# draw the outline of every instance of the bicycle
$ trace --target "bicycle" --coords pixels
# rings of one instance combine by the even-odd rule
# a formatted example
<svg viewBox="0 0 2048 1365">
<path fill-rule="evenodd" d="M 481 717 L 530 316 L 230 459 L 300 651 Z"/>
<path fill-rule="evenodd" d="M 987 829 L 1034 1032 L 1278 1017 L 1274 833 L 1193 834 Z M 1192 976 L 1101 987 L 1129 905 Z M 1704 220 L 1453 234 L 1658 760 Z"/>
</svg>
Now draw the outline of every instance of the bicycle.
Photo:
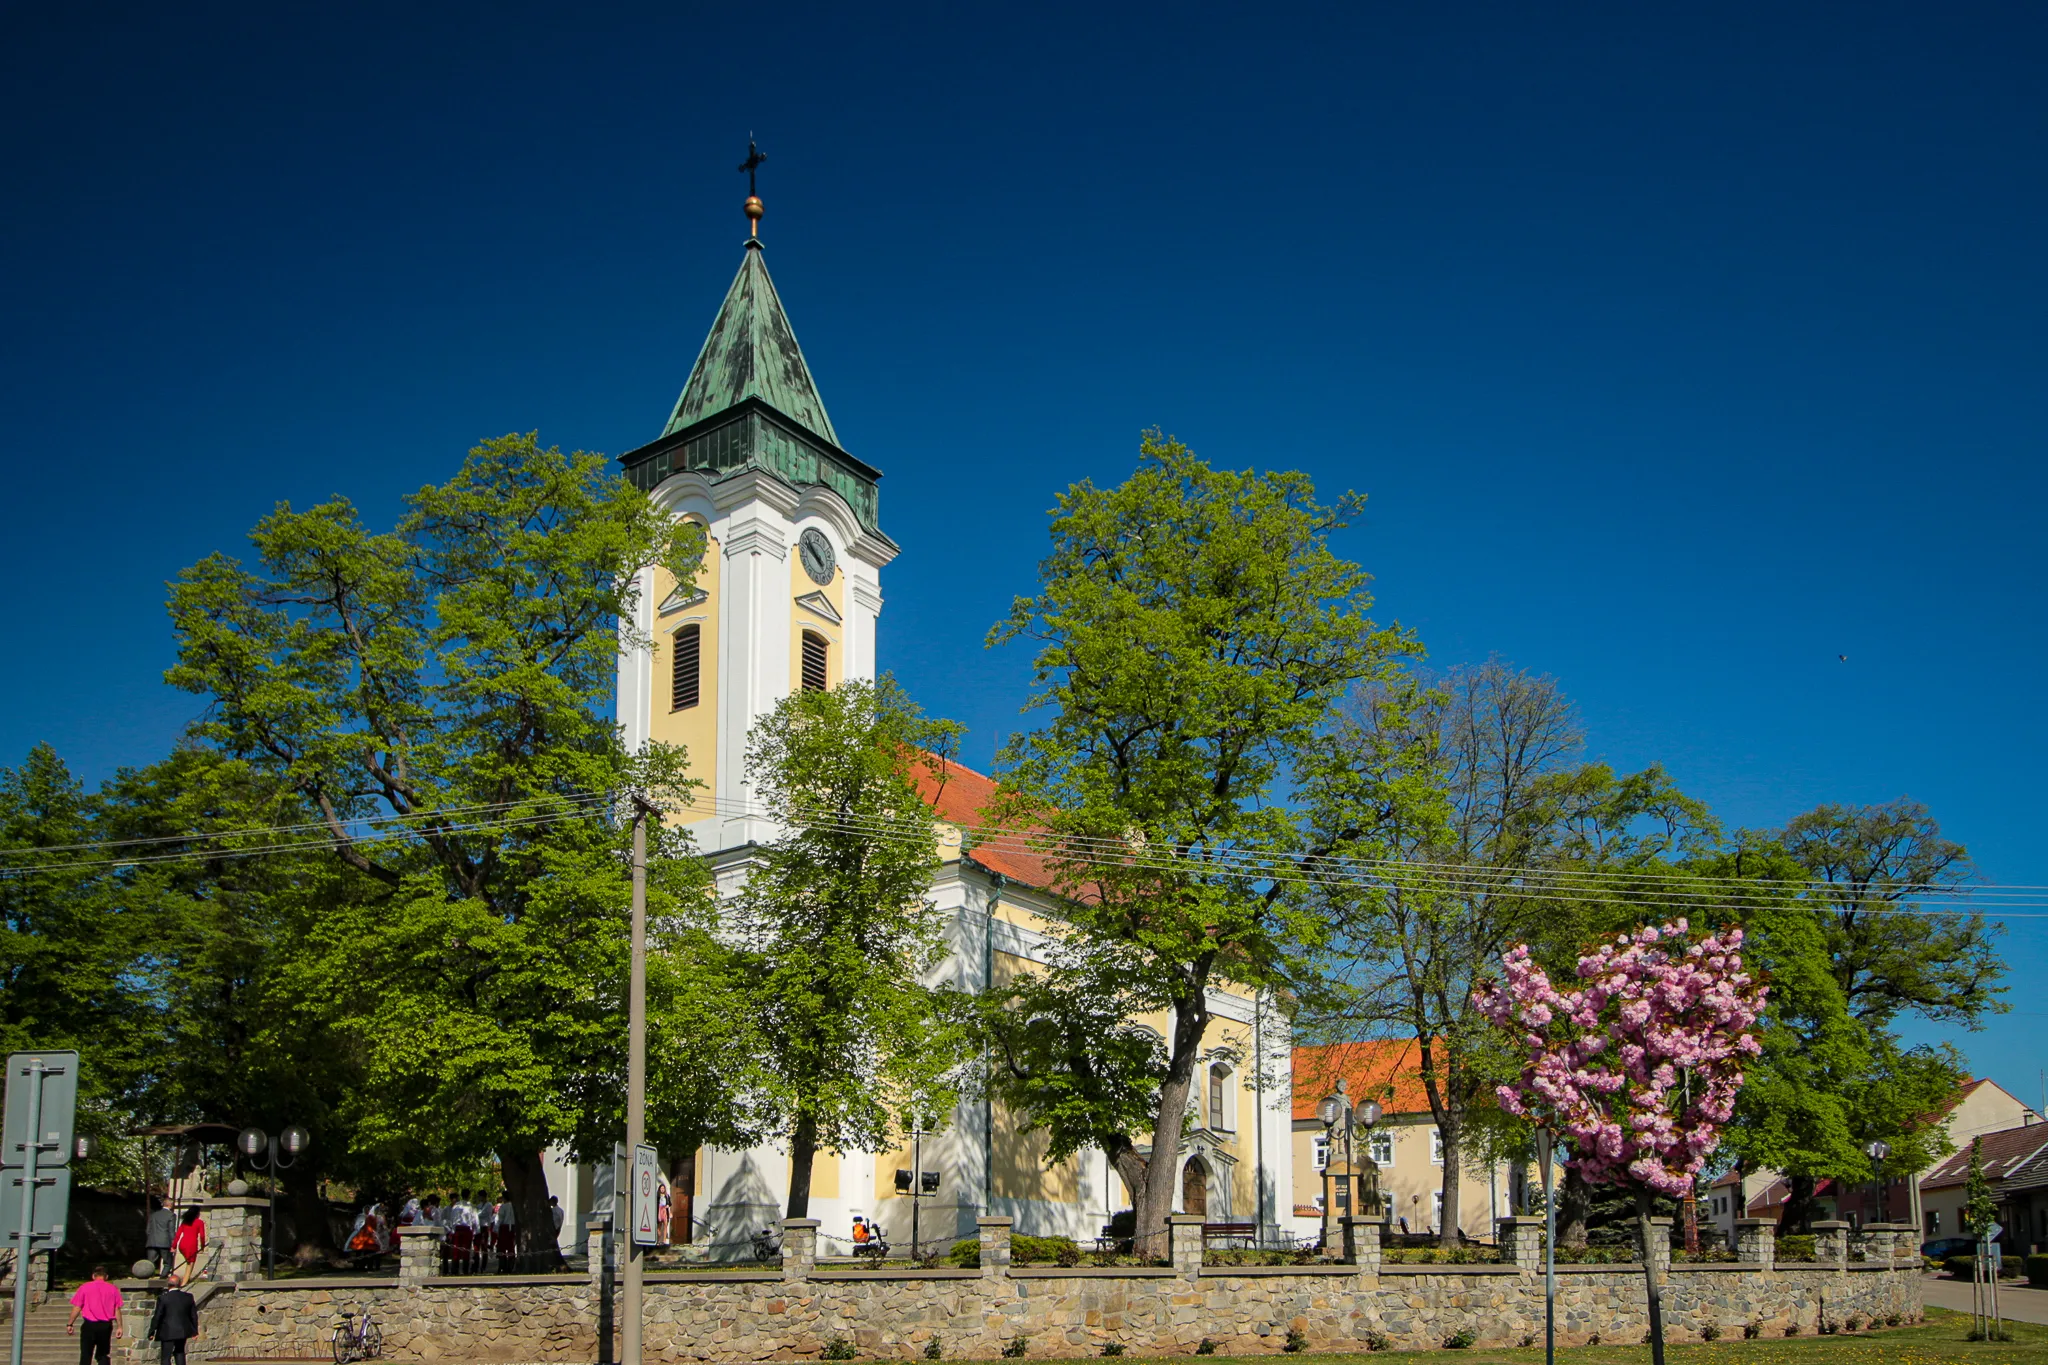
<svg viewBox="0 0 2048 1365">
<path fill-rule="evenodd" d="M 335 1329 L 332 1339 L 333 1354 L 336 1365 L 350 1365 L 354 1361 L 378 1358 L 381 1354 L 382 1344 L 381 1330 L 374 1322 L 366 1309 L 358 1326 L 355 1313 L 344 1313 L 342 1324 Z"/>
</svg>

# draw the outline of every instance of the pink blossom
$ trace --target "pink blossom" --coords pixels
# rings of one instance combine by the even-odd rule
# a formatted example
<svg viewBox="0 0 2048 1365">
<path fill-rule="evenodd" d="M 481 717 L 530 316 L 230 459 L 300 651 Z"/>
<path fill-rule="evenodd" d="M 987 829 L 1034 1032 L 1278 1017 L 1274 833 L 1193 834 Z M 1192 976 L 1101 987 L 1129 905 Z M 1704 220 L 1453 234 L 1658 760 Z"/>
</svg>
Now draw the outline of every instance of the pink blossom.
<svg viewBox="0 0 2048 1365">
<path fill-rule="evenodd" d="M 1744 1079 L 1739 1060 L 1761 1052 L 1753 1028 L 1764 1006 L 1767 991 L 1742 970 L 1740 928 L 1691 941 L 1685 919 L 1622 936 L 1577 959 L 1580 989 L 1560 993 L 1524 944 L 1504 955 L 1505 981 L 1474 994 L 1475 1003 L 1494 1023 L 1519 1034 L 1528 1052 L 1522 1082 L 1497 1090 L 1506 1112 L 1550 1124 L 1572 1142 L 1573 1163 L 1590 1182 L 1628 1180 L 1659 1193 L 1683 1195 L 1715 1147 Z"/>
</svg>

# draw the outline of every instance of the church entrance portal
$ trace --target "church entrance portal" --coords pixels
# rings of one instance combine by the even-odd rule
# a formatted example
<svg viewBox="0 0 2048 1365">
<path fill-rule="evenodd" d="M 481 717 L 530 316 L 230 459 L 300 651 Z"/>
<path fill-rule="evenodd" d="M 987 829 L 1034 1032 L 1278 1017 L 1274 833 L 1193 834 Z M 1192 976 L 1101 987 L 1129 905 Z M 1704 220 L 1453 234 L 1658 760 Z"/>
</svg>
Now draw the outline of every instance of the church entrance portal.
<svg viewBox="0 0 2048 1365">
<path fill-rule="evenodd" d="M 1198 1156 L 1189 1160 L 1184 1168 L 1183 1178 L 1182 1205 L 1184 1213 L 1207 1216 L 1207 1189 L 1209 1172 L 1206 1163 Z"/>
</svg>

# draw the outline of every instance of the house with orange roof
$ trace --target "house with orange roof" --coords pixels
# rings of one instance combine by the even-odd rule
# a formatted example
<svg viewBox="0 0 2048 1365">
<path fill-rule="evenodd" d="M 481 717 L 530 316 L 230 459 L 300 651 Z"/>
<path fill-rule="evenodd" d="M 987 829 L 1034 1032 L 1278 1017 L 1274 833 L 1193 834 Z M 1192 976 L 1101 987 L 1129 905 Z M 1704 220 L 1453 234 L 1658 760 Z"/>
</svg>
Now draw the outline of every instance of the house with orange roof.
<svg viewBox="0 0 2048 1365">
<path fill-rule="evenodd" d="M 1380 1120 L 1359 1138 L 1362 1156 L 1369 1156 L 1378 1168 L 1383 1214 L 1392 1221 L 1394 1233 L 1433 1233 L 1443 1227 L 1443 1147 L 1422 1078 L 1422 1051 L 1416 1038 L 1365 1040 L 1295 1047 L 1293 1055 L 1294 1231 L 1305 1238 L 1320 1231 L 1325 1196 L 1322 1174 L 1330 1158 L 1331 1135 L 1318 1115 L 1318 1103 L 1342 1081 L 1355 1104 L 1371 1100 L 1382 1106 Z M 1468 1240 L 1492 1241 L 1497 1219 L 1523 1208 L 1528 1173 L 1516 1164 L 1479 1161 L 1462 1166 L 1457 1226 Z"/>
</svg>

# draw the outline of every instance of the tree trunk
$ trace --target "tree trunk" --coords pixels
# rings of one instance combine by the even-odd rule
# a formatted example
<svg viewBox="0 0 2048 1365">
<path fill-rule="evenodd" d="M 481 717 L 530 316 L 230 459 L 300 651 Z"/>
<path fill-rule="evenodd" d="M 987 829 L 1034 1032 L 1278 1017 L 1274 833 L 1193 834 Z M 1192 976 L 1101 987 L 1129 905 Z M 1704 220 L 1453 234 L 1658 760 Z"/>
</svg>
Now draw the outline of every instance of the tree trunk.
<svg viewBox="0 0 2048 1365">
<path fill-rule="evenodd" d="M 288 1198 L 291 1211 L 293 1258 L 303 1265 L 337 1251 L 326 1204 L 320 1193 L 320 1178 L 313 1166 L 287 1168 L 282 1175 L 283 1191 Z M 395 1224 L 397 1208 L 386 1206 Z M 287 1244 L 280 1239 L 279 1246 L 283 1248 Z"/>
<path fill-rule="evenodd" d="M 791 1137 L 790 1150 L 790 1174 L 786 1213 L 786 1218 L 807 1218 L 817 1146 L 817 1126 L 815 1117 L 808 1112 L 800 1114 Z"/>
<path fill-rule="evenodd" d="M 1459 1151 L 1462 1136 L 1461 1127 L 1454 1116 L 1449 1122 L 1439 1122 L 1438 1131 L 1443 1159 L 1441 1186 L 1442 1211 L 1439 1218 L 1438 1247 L 1444 1250 L 1456 1249 L 1462 1242 L 1460 1222 L 1461 1166 Z"/>
<path fill-rule="evenodd" d="M 1170 1066 L 1166 1081 L 1161 1086 L 1151 1154 L 1147 1161 L 1143 1184 L 1136 1190 L 1134 1251 L 1141 1256 L 1163 1258 L 1168 1254 L 1167 1218 L 1173 1212 L 1180 1172 L 1178 1154 L 1183 1132 L 1187 1102 L 1192 1083 L 1193 1053 L 1191 1049 L 1185 1066 Z"/>
<path fill-rule="evenodd" d="M 517 1221 L 515 1246 L 518 1253 L 532 1267 L 551 1263 L 548 1255 L 556 1245 L 543 1152 L 539 1147 L 500 1151 L 500 1164 L 504 1187 L 511 1199 Z"/>
<path fill-rule="evenodd" d="M 1653 1203 L 1650 1191 L 1639 1189 L 1636 1194 L 1641 1252 L 1646 1283 L 1652 1365 L 1665 1365 L 1664 1337 L 1661 1310 L 1661 1287 L 1652 1252 L 1653 1238 L 1658 1231 L 1651 1222 Z"/>
<path fill-rule="evenodd" d="M 1575 1166 L 1565 1166 L 1563 1181 L 1558 1193 L 1559 1247 L 1585 1248 L 1588 1238 L 1588 1220 L 1591 1199 L 1589 1187 Z"/>
<path fill-rule="evenodd" d="M 686 1154 L 671 1158 L 668 1171 L 672 1198 L 670 1241 L 678 1245 L 688 1245 L 692 1239 L 694 1228 L 694 1188 L 696 1181 L 697 1149 L 693 1149 Z"/>
<path fill-rule="evenodd" d="M 1813 1176 L 1796 1174 L 1787 1176 L 1788 1198 L 1781 1216 L 1781 1232 L 1807 1233 L 1819 1206 L 1815 1192 L 1817 1182 Z"/>
</svg>

